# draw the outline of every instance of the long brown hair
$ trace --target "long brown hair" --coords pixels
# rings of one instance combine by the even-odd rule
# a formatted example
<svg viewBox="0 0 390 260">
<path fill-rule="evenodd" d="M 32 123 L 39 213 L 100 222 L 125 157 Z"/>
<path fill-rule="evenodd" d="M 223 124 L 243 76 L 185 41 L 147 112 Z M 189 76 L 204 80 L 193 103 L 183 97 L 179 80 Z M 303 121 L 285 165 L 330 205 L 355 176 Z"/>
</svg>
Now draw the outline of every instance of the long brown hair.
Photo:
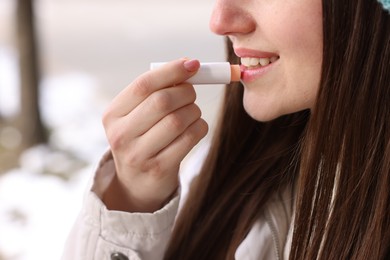
<svg viewBox="0 0 390 260">
<path fill-rule="evenodd" d="M 311 113 L 304 111 L 284 116 L 267 123 L 258 122 L 249 117 L 244 110 L 242 102 L 243 88 L 240 84 L 227 86 L 221 113 L 208 156 L 199 175 L 191 187 L 187 202 L 181 211 L 175 226 L 165 259 L 231 259 L 240 243 L 248 232 L 272 193 L 298 181 L 297 204 L 291 259 L 383 259 L 389 252 L 390 230 L 389 206 L 390 174 L 390 103 L 389 67 L 390 61 L 390 18 L 375 1 L 359 0 L 324 0 L 323 5 L 324 40 L 323 71 L 317 106 Z M 228 42 L 228 54 L 230 62 L 237 62 L 236 58 Z"/>
<path fill-rule="evenodd" d="M 327 0 L 323 2 L 324 44 L 324 55 L 322 78 L 316 109 L 312 113 L 306 136 L 305 148 L 302 157 L 302 164 L 299 179 L 298 204 L 296 212 L 296 222 L 290 259 L 384 259 L 390 248 L 390 15 L 380 8 L 377 1 L 357 0 L 344 1 L 336 0 Z"/>
</svg>

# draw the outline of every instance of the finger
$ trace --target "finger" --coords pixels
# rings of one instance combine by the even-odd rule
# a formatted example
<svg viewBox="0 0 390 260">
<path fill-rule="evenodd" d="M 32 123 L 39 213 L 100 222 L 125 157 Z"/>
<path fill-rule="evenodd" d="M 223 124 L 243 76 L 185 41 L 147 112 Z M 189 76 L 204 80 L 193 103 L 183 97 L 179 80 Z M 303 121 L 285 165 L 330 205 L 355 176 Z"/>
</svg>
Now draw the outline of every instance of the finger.
<svg viewBox="0 0 390 260">
<path fill-rule="evenodd" d="M 181 135 L 185 132 L 187 128 L 195 122 L 201 118 L 201 112 L 199 108 L 196 104 L 190 104 L 175 111 L 171 113 L 157 123 L 150 131 L 146 132 L 143 136 L 139 138 L 137 144 L 143 147 L 145 151 L 148 151 L 148 154 L 145 153 L 146 159 L 153 157 L 170 144 Z"/>
<path fill-rule="evenodd" d="M 206 122 L 201 117 L 191 125 L 177 138 L 168 146 L 164 149 L 158 154 L 156 156 L 155 160 L 158 162 L 169 162 L 169 165 L 165 164 L 160 166 L 162 167 L 171 165 L 180 165 L 181 162 L 200 140 L 205 137 L 208 131 L 208 126 Z"/>
<path fill-rule="evenodd" d="M 195 102 L 196 97 L 196 93 L 192 85 L 188 84 L 184 84 L 155 92 L 151 95 L 142 103 L 124 118 L 128 122 L 129 136 L 134 137 L 140 136 L 146 132 L 162 119 L 170 113 L 182 107 L 186 106 Z"/>
<path fill-rule="evenodd" d="M 196 73 L 199 68 L 200 64 L 198 60 L 189 60 L 181 59 L 166 63 L 160 67 L 143 74 L 136 79 L 115 97 L 109 110 L 110 115 L 118 117 L 124 116 L 130 112 L 150 95 L 154 92 L 184 82 Z"/>
</svg>

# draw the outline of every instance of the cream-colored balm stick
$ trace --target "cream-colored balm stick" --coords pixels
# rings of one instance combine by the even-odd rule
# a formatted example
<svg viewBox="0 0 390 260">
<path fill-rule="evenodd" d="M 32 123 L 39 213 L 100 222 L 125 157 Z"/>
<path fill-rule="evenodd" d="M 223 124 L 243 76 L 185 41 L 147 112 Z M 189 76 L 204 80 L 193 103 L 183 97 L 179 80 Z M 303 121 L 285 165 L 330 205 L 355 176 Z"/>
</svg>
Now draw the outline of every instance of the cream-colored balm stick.
<svg viewBox="0 0 390 260">
<path fill-rule="evenodd" d="M 241 76 L 240 65 L 232 65 L 228 62 L 211 62 L 209 63 L 200 63 L 200 67 L 196 74 L 190 78 L 186 82 L 193 84 L 228 84 L 232 82 L 240 81 Z M 156 63 L 150 63 L 150 69 L 154 69 L 159 67 L 166 62 L 160 62 Z"/>
</svg>

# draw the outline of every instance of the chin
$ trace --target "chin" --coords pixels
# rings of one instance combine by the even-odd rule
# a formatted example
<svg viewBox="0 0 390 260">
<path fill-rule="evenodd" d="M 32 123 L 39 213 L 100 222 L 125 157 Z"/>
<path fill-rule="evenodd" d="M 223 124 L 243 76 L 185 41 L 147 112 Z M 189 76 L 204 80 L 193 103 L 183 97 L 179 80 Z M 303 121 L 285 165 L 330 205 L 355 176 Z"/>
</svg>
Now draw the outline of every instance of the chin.
<svg viewBox="0 0 390 260">
<path fill-rule="evenodd" d="M 246 112 L 250 117 L 259 122 L 269 122 L 281 117 L 284 116 L 297 113 L 306 110 L 312 110 L 308 107 L 305 107 L 282 111 L 275 108 L 273 109 L 268 108 L 270 107 L 263 106 L 259 106 L 253 107 L 249 106 L 245 106 L 245 102 L 244 104 L 244 108 Z"/>
<path fill-rule="evenodd" d="M 248 115 L 255 120 L 261 122 L 268 122 L 273 120 L 279 117 L 284 115 L 285 114 L 278 113 L 275 111 L 267 111 L 266 109 L 262 109 L 260 108 L 254 109 L 248 108 L 244 106 L 244 108 Z"/>
<path fill-rule="evenodd" d="M 284 115 L 271 116 L 269 115 L 264 116 L 260 115 L 253 115 L 249 114 L 253 119 L 259 122 L 263 122 L 264 123 L 272 121 L 275 119 L 279 118 L 280 117 Z"/>
</svg>

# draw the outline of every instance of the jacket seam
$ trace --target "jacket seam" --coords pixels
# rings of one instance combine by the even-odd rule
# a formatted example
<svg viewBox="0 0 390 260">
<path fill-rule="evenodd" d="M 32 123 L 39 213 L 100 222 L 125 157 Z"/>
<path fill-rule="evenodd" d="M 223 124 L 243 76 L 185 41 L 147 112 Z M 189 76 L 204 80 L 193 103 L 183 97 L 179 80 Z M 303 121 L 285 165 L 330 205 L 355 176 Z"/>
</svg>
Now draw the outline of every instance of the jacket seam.
<svg viewBox="0 0 390 260">
<path fill-rule="evenodd" d="M 289 216 L 285 201 L 285 199 L 284 199 L 282 194 L 278 193 L 278 196 L 281 202 L 285 218 L 284 218 L 286 222 L 286 225 L 289 226 L 289 218 L 290 220 Z"/>
<path fill-rule="evenodd" d="M 276 229 L 276 228 L 273 221 L 271 216 L 268 210 L 265 213 L 265 217 L 267 222 L 269 225 L 271 232 L 272 238 L 273 238 L 275 253 L 276 253 L 276 257 L 278 260 L 282 259 L 280 257 L 280 243 Z"/>
</svg>

